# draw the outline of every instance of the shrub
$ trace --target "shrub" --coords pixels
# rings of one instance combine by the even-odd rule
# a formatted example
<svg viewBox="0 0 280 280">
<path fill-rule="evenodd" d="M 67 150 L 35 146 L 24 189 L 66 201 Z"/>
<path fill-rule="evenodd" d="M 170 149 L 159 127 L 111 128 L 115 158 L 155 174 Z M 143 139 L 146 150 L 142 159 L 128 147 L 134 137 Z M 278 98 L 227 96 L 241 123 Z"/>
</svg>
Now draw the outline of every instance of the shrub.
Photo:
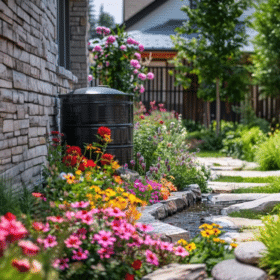
<svg viewBox="0 0 280 280">
<path fill-rule="evenodd" d="M 260 145 L 256 151 L 256 160 L 259 164 L 261 170 L 276 170 L 280 169 L 280 160 L 279 156 L 280 150 L 280 137 L 279 132 L 276 132 L 270 136 L 266 141 L 261 144 Z"/>
<path fill-rule="evenodd" d="M 280 224 L 279 213 L 278 216 L 278 220 L 271 216 L 265 217 L 262 220 L 264 224 L 264 227 L 260 227 L 260 234 L 258 237 L 259 240 L 264 243 L 267 249 L 263 256 L 260 260 L 259 266 L 267 269 L 270 275 L 280 276 L 280 264 L 279 260 L 280 242 Z"/>
</svg>

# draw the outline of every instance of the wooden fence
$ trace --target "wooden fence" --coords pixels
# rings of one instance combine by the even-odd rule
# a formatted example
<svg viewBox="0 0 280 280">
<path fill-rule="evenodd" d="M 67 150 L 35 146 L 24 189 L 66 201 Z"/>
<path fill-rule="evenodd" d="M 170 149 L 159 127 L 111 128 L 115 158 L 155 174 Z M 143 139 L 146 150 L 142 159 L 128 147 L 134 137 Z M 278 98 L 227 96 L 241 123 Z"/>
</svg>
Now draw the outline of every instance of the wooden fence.
<svg viewBox="0 0 280 280">
<path fill-rule="evenodd" d="M 176 72 L 175 68 L 171 66 L 156 66 L 147 68 L 149 72 L 153 72 L 155 76 L 154 80 L 146 80 L 144 86 L 146 91 L 141 96 L 141 100 L 148 109 L 150 101 L 156 101 L 156 104 L 161 103 L 165 104 L 165 107 L 169 112 L 174 110 L 182 115 L 184 119 L 191 119 L 197 122 L 203 123 L 208 126 L 212 120 L 216 120 L 216 102 L 206 102 L 199 98 L 197 98 L 197 91 L 198 83 L 196 75 L 191 75 L 190 77 L 192 81 L 191 86 L 185 91 L 182 86 L 175 86 L 175 76 L 168 75 L 171 69 L 175 74 Z M 249 99 L 255 112 L 258 117 L 266 119 L 270 121 L 274 118 L 278 121 L 280 121 L 280 97 L 274 98 L 269 97 L 261 100 L 259 92 L 259 87 L 250 85 L 250 97 Z M 221 101 L 221 119 L 229 121 L 240 121 L 240 115 L 235 113 L 232 109 L 232 106 L 239 106 L 239 102 L 231 103 L 225 101 Z M 99 82 L 93 80 L 90 86 L 97 86 Z"/>
</svg>

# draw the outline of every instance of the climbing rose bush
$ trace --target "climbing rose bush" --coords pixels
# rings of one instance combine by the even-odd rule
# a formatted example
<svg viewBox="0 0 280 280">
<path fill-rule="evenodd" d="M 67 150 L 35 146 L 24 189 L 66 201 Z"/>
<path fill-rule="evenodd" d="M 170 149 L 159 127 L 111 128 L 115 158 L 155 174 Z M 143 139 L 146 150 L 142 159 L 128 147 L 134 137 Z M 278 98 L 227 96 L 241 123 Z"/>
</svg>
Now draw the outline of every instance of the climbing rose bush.
<svg viewBox="0 0 280 280">
<path fill-rule="evenodd" d="M 92 75 L 95 79 L 99 79 L 102 84 L 126 93 L 135 93 L 136 96 L 145 91 L 143 84 L 146 79 L 150 80 L 154 79 L 154 74 L 150 72 L 148 74 L 146 69 L 141 63 L 141 55 L 140 53 L 144 51 L 144 46 L 132 38 L 129 37 L 127 33 L 124 32 L 124 27 L 120 29 L 117 25 L 117 33 L 109 29 L 105 31 L 105 27 L 98 26 L 96 30 L 98 34 L 100 34 L 102 38 L 101 45 L 96 45 L 100 42 L 97 40 L 92 43 L 96 44 L 93 50 L 94 66 L 91 67 Z"/>
</svg>

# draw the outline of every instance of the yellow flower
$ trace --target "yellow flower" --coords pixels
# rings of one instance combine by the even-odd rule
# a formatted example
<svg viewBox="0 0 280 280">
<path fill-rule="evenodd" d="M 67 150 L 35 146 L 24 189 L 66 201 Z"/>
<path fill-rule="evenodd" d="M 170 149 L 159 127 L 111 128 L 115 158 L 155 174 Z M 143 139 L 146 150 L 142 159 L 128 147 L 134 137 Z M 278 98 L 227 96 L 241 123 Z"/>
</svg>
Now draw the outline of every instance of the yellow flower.
<svg viewBox="0 0 280 280">
<path fill-rule="evenodd" d="M 230 246 L 233 248 L 235 248 L 239 245 L 235 243 L 231 243 Z"/>
<path fill-rule="evenodd" d="M 213 226 L 211 225 L 207 225 L 207 229 L 212 230 L 213 228 Z"/>
<path fill-rule="evenodd" d="M 85 178 L 87 181 L 91 180 L 91 174 L 93 173 L 89 172 L 86 172 L 85 174 Z"/>
<path fill-rule="evenodd" d="M 209 229 L 202 231 L 201 234 L 202 236 L 208 238 L 214 234 L 213 230 L 207 230 Z"/>
<path fill-rule="evenodd" d="M 225 240 L 221 239 L 220 238 L 220 243 L 223 244 L 225 243 Z"/>
<path fill-rule="evenodd" d="M 76 172 L 75 170 L 75 174 L 79 176 L 83 173 L 82 172 L 81 170 L 77 170 Z"/>
<path fill-rule="evenodd" d="M 102 198 L 101 195 L 97 194 L 94 196 L 94 200 L 97 200 Z"/>
<path fill-rule="evenodd" d="M 114 179 L 116 183 L 120 184 L 124 183 L 123 182 L 120 176 L 114 176 Z M 113 166 L 112 164 L 112 168 L 116 169 L 118 168 L 113 167 Z"/>
<path fill-rule="evenodd" d="M 109 143 L 112 142 L 111 136 L 106 134 L 105 134 L 103 138 L 105 141 Z"/>
<path fill-rule="evenodd" d="M 201 224 L 203 225 L 199 226 L 199 229 L 206 229 L 208 226 L 208 224 Z"/>
<path fill-rule="evenodd" d="M 180 244 L 184 246 L 188 244 L 188 242 L 186 240 L 182 239 L 181 239 L 176 242 L 179 244 Z"/>
<path fill-rule="evenodd" d="M 191 242 L 193 243 L 189 243 L 186 247 L 185 245 L 185 249 L 191 252 L 191 251 L 196 249 L 196 247 L 195 243 Z"/>
<path fill-rule="evenodd" d="M 100 187 L 96 185 L 93 185 L 89 188 L 92 189 L 97 193 L 100 193 L 101 191 Z"/>
<path fill-rule="evenodd" d="M 113 169 L 117 169 L 121 167 L 120 166 L 117 161 L 113 161 L 112 165 L 111 165 Z M 117 176 L 120 180 L 121 181 L 122 181 L 119 176 Z M 116 182 L 118 183 L 117 180 Z"/>
<path fill-rule="evenodd" d="M 105 195 L 111 197 L 116 196 L 116 192 L 111 189 L 106 189 L 105 191 Z"/>
<path fill-rule="evenodd" d="M 149 184 L 148 185 L 148 190 L 153 190 L 152 186 Z"/>
<path fill-rule="evenodd" d="M 218 238 L 213 238 L 213 241 L 217 243 L 221 242 L 220 241 L 220 239 Z"/>
<path fill-rule="evenodd" d="M 91 144 L 90 144 L 88 145 L 87 145 L 86 149 L 88 150 L 92 150 L 96 148 Z"/>
<path fill-rule="evenodd" d="M 215 236 L 218 236 L 221 232 L 219 229 L 215 228 L 213 230 Z"/>
</svg>

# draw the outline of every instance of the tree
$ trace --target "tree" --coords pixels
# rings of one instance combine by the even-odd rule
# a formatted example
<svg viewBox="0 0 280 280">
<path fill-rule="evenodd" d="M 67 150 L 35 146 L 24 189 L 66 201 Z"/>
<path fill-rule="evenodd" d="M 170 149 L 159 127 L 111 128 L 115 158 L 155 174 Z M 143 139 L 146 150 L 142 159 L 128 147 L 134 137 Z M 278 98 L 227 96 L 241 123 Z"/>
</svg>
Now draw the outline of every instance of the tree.
<svg viewBox="0 0 280 280">
<path fill-rule="evenodd" d="M 253 78 L 255 83 L 260 85 L 259 89 L 263 96 L 276 96 L 280 94 L 280 31 L 280 0 L 271 0 L 261 1 L 259 0 L 254 3 L 255 12 L 252 16 L 254 19 L 250 26 L 258 32 L 253 41 L 255 53 L 252 57 L 253 67 Z"/>
<path fill-rule="evenodd" d="M 246 86 L 248 82 L 246 69 L 239 64 L 242 56 L 241 47 L 247 43 L 247 36 L 245 32 L 245 24 L 247 24 L 247 18 L 242 24 L 238 19 L 249 6 L 251 0 L 201 0 L 197 2 L 196 9 L 192 9 L 188 6 L 184 6 L 180 9 L 188 15 L 188 21 L 181 26 L 175 29 L 176 35 L 171 37 L 178 52 L 177 57 L 172 61 L 179 72 L 176 76 L 177 84 L 182 84 L 186 89 L 190 84 L 190 80 L 185 73 L 189 73 L 198 75 L 199 88 L 198 89 L 198 97 L 202 98 L 207 101 L 211 101 L 216 100 L 216 108 L 217 134 L 219 134 L 220 126 L 220 100 L 237 101 L 242 100 L 246 91 Z M 188 40 L 181 36 L 185 34 L 194 37 Z"/>
<path fill-rule="evenodd" d="M 109 28 L 112 29 L 115 27 L 114 17 L 108 13 L 104 12 L 104 8 L 103 3 L 100 8 L 100 12 L 98 21 L 98 25 L 100 26 L 104 26 Z"/>
<path fill-rule="evenodd" d="M 89 27 L 89 32 L 90 38 L 92 38 L 96 37 L 96 33 L 95 31 L 96 25 L 95 14 L 94 16 L 95 12 L 95 9 L 94 0 L 90 0 L 89 3 L 89 8 L 88 12 L 90 28 Z"/>
</svg>

